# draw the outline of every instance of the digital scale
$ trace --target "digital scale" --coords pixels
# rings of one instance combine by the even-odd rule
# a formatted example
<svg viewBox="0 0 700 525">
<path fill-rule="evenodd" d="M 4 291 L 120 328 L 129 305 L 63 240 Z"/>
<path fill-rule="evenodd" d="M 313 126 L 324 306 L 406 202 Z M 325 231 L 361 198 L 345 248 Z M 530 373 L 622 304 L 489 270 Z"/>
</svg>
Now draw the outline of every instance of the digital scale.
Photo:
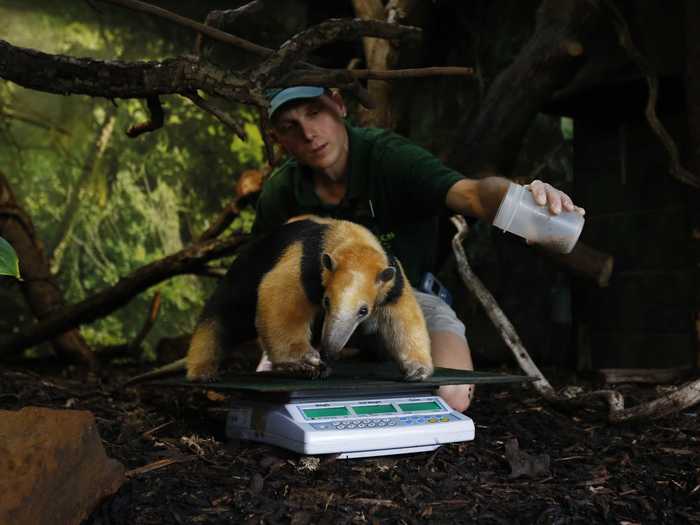
<svg viewBox="0 0 700 525">
<path fill-rule="evenodd" d="M 339 458 L 358 458 L 436 450 L 442 444 L 472 440 L 474 436 L 474 424 L 470 418 L 450 408 L 441 397 L 429 393 L 412 395 L 380 396 L 364 395 L 342 400 L 335 397 L 316 401 L 294 400 L 283 404 L 242 400 L 235 401 L 227 416 L 226 437 L 267 443 L 307 455 L 337 454 Z"/>
<path fill-rule="evenodd" d="M 530 377 L 437 368 L 429 379 L 419 382 L 405 382 L 395 363 L 356 363 L 334 362 L 332 374 L 324 379 L 300 379 L 268 372 L 228 375 L 213 383 L 192 383 L 183 378 L 158 380 L 143 384 L 155 386 L 176 386 L 234 392 L 237 398 L 233 400 L 226 417 L 226 434 L 228 438 L 266 443 L 302 454 L 316 455 L 333 454 L 340 458 L 360 458 L 436 450 L 442 444 L 474 440 L 475 426 L 470 418 L 452 409 L 435 392 L 442 385 L 463 384 L 506 383 L 530 381 Z"/>
</svg>

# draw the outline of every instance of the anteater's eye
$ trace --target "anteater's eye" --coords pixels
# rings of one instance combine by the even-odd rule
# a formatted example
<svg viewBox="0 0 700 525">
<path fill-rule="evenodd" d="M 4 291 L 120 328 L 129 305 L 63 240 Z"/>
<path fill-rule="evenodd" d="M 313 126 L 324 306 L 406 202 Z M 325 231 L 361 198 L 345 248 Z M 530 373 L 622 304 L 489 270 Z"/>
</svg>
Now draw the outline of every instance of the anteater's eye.
<svg viewBox="0 0 700 525">
<path fill-rule="evenodd" d="M 330 310 L 330 299 L 326 295 L 323 299 L 323 306 L 325 310 Z"/>
<path fill-rule="evenodd" d="M 368 315 L 368 308 L 366 305 L 362 305 L 358 311 L 358 317 L 364 317 Z"/>
</svg>

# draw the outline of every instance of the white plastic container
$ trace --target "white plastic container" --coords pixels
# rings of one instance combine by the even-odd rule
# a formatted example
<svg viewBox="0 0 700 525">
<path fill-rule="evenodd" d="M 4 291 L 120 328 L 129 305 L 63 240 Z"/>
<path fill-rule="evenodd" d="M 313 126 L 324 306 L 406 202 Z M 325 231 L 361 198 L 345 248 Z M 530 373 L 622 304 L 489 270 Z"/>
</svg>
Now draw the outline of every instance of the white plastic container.
<svg viewBox="0 0 700 525">
<path fill-rule="evenodd" d="M 541 206 L 536 203 L 531 192 L 523 186 L 511 182 L 506 195 L 500 205 L 493 224 L 497 227 L 526 239 L 532 243 L 539 244 L 552 251 L 565 254 L 572 251 L 580 235 L 585 221 L 583 215 L 575 211 L 571 212 L 563 211 L 557 215 L 551 214 L 547 206 Z"/>
</svg>

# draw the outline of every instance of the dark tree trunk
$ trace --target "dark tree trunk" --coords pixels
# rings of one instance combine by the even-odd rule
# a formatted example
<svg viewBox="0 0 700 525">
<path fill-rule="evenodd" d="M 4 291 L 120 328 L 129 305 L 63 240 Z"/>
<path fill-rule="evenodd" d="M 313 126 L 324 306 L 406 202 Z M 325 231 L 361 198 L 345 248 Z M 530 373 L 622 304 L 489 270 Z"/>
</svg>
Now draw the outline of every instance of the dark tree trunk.
<svg viewBox="0 0 700 525">
<path fill-rule="evenodd" d="M 456 135 L 459 139 L 448 156 L 448 163 L 468 175 L 491 171 L 508 175 L 512 169 L 528 128 L 536 115 L 558 90 L 571 81 L 583 62 L 583 51 L 581 41 L 590 20 L 596 13 L 591 2 L 584 0 L 544 0 L 538 11 L 535 32 L 511 65 L 498 75 L 488 90 L 475 119 L 462 122 Z"/>
<path fill-rule="evenodd" d="M 40 241 L 37 239 L 34 227 L 30 217 L 18 204 L 14 194 L 5 176 L 0 173 L 0 234 L 10 242 L 18 254 L 22 278 L 21 289 L 32 312 L 40 322 L 65 308 L 65 302 L 61 292 L 50 273 L 49 264 Z M 59 359 L 84 364 L 94 368 L 96 364 L 95 356 L 77 329 L 70 327 L 66 327 L 51 334 L 53 347 Z"/>
</svg>

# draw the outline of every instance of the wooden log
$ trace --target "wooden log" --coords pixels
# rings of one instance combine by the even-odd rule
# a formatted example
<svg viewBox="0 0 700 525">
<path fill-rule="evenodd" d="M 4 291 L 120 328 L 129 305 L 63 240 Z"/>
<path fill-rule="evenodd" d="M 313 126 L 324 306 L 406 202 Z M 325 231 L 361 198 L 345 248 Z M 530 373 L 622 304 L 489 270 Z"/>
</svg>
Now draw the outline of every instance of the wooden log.
<svg viewBox="0 0 700 525">
<path fill-rule="evenodd" d="M 600 287 L 607 287 L 609 283 L 614 267 L 614 256 L 597 250 L 579 241 L 570 254 L 556 254 L 542 250 L 546 254 L 578 275 L 593 281 Z"/>
<path fill-rule="evenodd" d="M 679 368 L 651 368 L 647 369 L 641 368 L 612 368 L 600 369 L 598 372 L 602 379 L 607 384 L 632 383 L 665 384 L 676 382 L 677 380 L 686 378 L 692 373 L 692 369 L 688 367 L 681 367 Z"/>
</svg>

